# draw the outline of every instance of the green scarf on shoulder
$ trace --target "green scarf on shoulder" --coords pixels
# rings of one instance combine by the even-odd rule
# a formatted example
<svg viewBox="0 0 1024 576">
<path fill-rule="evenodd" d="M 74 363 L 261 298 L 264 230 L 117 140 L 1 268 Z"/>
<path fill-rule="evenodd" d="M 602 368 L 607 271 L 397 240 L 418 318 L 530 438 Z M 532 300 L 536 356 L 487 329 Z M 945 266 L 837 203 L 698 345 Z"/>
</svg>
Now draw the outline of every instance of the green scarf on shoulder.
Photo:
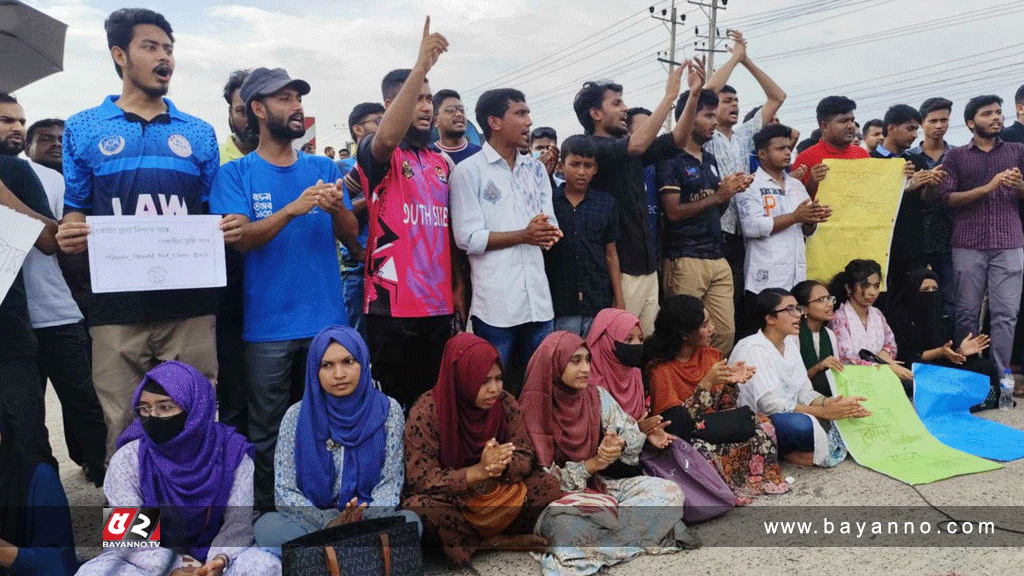
<svg viewBox="0 0 1024 576">
<path fill-rule="evenodd" d="M 805 319 L 802 319 L 800 326 L 799 338 L 801 355 L 806 368 L 808 369 L 817 364 L 823 359 L 829 356 L 833 355 L 833 350 L 832 343 L 827 331 L 823 326 L 820 332 L 820 339 L 819 344 L 820 352 L 815 352 L 813 337 Z"/>
</svg>

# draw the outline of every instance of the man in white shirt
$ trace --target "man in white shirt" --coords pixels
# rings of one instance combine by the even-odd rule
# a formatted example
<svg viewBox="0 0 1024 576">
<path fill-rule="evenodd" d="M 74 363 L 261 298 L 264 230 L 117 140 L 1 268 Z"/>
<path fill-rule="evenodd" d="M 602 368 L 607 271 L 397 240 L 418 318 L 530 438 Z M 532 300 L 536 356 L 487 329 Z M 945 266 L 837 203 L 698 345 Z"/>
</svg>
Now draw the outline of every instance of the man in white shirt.
<svg viewBox="0 0 1024 576">
<path fill-rule="evenodd" d="M 478 100 L 474 113 L 487 141 L 480 152 L 466 159 L 454 168 L 450 185 L 451 215 L 455 244 L 469 255 L 472 281 L 472 299 L 470 314 L 474 333 L 492 343 L 500 354 L 508 390 L 517 392 L 515 374 L 525 366 L 540 343 L 552 330 L 554 310 L 544 266 L 542 248 L 548 248 L 561 238 L 553 207 L 550 180 L 543 164 L 532 156 L 520 154 L 519 150 L 527 147 L 531 122 L 524 94 L 512 88 L 486 91 Z M 511 380 L 508 375 L 509 369 L 517 369 Z"/>
<path fill-rule="evenodd" d="M 26 256 L 23 268 L 30 322 L 39 344 L 39 361 L 42 377 L 51 381 L 61 402 L 65 439 L 70 457 L 85 470 L 86 477 L 98 487 L 102 484 L 105 472 L 104 464 L 107 428 L 92 380 L 90 346 L 82 313 L 76 303 L 60 268 L 56 254 L 47 255 L 33 247 Z M 63 213 L 65 184 L 61 171 L 64 122 L 58 119 L 44 119 L 29 126 L 25 140 L 27 154 L 32 161 L 31 166 L 43 185 L 51 211 L 59 221 Z"/>
<path fill-rule="evenodd" d="M 818 223 L 825 222 L 831 214 L 831 208 L 812 201 L 802 183 L 786 173 L 791 157 L 791 128 L 776 123 L 763 129 L 753 137 L 760 165 L 750 186 L 735 196 L 740 228 L 745 241 L 744 277 L 746 282 L 744 299 L 751 304 L 758 293 L 767 288 L 791 289 L 795 284 L 806 279 L 805 238 L 814 232 Z M 754 332 L 749 325 L 740 336 Z"/>
</svg>

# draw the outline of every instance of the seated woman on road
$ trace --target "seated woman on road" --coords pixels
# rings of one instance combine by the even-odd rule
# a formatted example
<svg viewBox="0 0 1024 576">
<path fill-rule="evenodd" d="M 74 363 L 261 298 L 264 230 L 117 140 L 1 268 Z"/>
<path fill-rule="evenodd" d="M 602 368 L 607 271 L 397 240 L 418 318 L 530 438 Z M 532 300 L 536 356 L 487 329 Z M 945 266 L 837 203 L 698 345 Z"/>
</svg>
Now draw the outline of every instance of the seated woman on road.
<svg viewBox="0 0 1024 576">
<path fill-rule="evenodd" d="M 403 443 L 404 419 L 400 405 L 374 387 L 369 370 L 369 352 L 361 336 L 350 327 L 334 326 L 321 331 L 311 342 L 308 354 L 303 399 L 289 408 L 282 421 L 275 456 L 275 502 L 278 512 L 266 513 L 257 521 L 255 529 L 257 543 L 277 553 L 283 543 L 311 532 L 362 519 L 395 514 L 404 480 Z"/>
<path fill-rule="evenodd" d="M 836 334 L 826 325 L 834 319 L 835 297 L 830 294 L 827 287 L 821 283 L 813 280 L 805 280 L 793 286 L 792 293 L 798 304 L 804 308 L 804 317 L 802 318 L 798 338 L 799 349 L 814 390 L 827 397 L 832 396 L 831 388 L 827 375 L 827 370 L 842 371 L 843 365 L 835 355 L 836 343 Z"/>
<path fill-rule="evenodd" d="M 14 437 L 13 427 L 8 414 L 0 414 L 0 573 L 15 576 L 72 576 L 78 568 L 75 553 L 71 520 L 67 498 L 56 469 L 57 464 L 53 457 L 28 457 L 24 455 Z"/>
<path fill-rule="evenodd" d="M 635 467 L 646 441 L 659 448 L 667 447 L 672 439 L 661 427 L 646 436 L 605 389 L 589 384 L 591 354 L 580 336 L 557 330 L 543 341 L 529 362 L 521 398 L 522 409 L 527 415 L 527 427 L 541 465 L 558 477 L 562 490 L 578 494 L 590 489 L 607 497 L 596 508 L 615 507 L 615 513 L 605 515 L 589 513 L 570 504 L 548 507 L 538 524 L 538 533 L 551 541 L 547 553 L 537 555 L 545 574 L 591 574 L 645 552 L 673 552 L 681 546 L 698 547 L 700 541 L 690 534 L 682 521 L 684 496 L 679 486 L 670 480 L 643 476 L 614 479 L 600 474 L 616 460 Z M 586 505 L 591 497 L 583 493 L 581 504 Z"/>
<path fill-rule="evenodd" d="M 655 321 L 655 332 L 645 343 L 650 362 L 650 383 L 653 412 L 674 424 L 667 427 L 668 432 L 683 436 L 684 430 L 673 429 L 675 424 L 699 420 L 704 414 L 736 408 L 737 385 L 748 380 L 756 371 L 751 367 L 726 364 L 721 352 L 711 346 L 711 338 L 715 330 L 709 314 L 700 299 L 687 295 L 677 295 L 664 301 Z M 767 416 L 755 414 L 754 435 L 742 442 L 715 444 L 695 437 L 687 439 L 703 456 L 711 462 L 737 495 L 740 504 L 748 504 L 752 498 L 764 493 L 779 494 L 789 490 L 782 476 L 773 428 Z"/>
<path fill-rule="evenodd" d="M 78 576 L 143 576 L 192 574 L 196 576 L 244 576 L 281 574 L 280 560 L 252 545 L 253 469 L 252 446 L 234 429 L 215 421 L 216 405 L 214 388 L 201 372 L 182 362 L 170 361 L 147 372 L 133 397 L 136 417 L 118 439 L 119 448 L 111 459 L 103 486 L 110 507 L 160 507 L 160 549 L 112 549 L 91 560 L 80 569 Z"/>
<path fill-rule="evenodd" d="M 739 386 L 739 404 L 769 416 L 775 428 L 780 455 L 792 462 L 805 465 L 834 466 L 844 458 L 846 453 L 836 428 L 830 426 L 827 434 L 822 422 L 871 415 L 860 403 L 864 397 L 826 397 L 813 390 L 796 342 L 786 337 L 798 335 L 803 310 L 788 291 L 772 288 L 763 291 L 756 297 L 755 308 L 760 328 L 758 332 L 739 341 L 730 356 L 733 363 L 743 362 L 756 368 L 754 376 Z"/>
<path fill-rule="evenodd" d="M 521 410 L 514 397 L 503 389 L 502 370 L 497 350 L 488 342 L 472 334 L 460 333 L 446 343 L 436 387 L 420 396 L 411 409 L 405 431 L 406 490 L 403 507 L 416 512 L 423 521 L 425 542 L 429 546 L 440 544 L 446 556 L 459 565 L 466 565 L 478 548 L 544 550 L 548 541 L 531 533 L 542 509 L 562 495 L 557 478 L 542 471 L 537 464 Z"/>
<path fill-rule="evenodd" d="M 599 311 L 595 317 L 585 343 L 593 356 L 590 371 L 590 383 L 607 390 L 627 414 L 640 422 L 649 415 L 650 402 L 644 391 L 643 379 L 641 370 L 643 358 L 643 335 L 638 317 L 625 310 L 609 308 Z"/>
<path fill-rule="evenodd" d="M 911 367 L 914 361 L 968 370 L 990 377 L 990 391 L 985 401 L 970 408 L 972 412 L 998 407 L 1000 374 L 994 361 L 981 357 L 980 353 L 990 345 L 989 336 L 982 334 L 975 336 L 970 334 L 954 348 L 952 337 L 952 323 L 943 317 L 943 303 L 939 291 L 938 276 L 928 269 L 917 269 L 908 274 L 901 291 L 891 302 L 886 311 L 900 349 L 896 359 Z"/>
<path fill-rule="evenodd" d="M 836 336 L 836 356 L 842 364 L 861 365 L 872 365 L 878 363 L 863 359 L 860 354 L 863 349 L 872 353 L 885 363 L 901 380 L 908 396 L 912 393 L 913 374 L 909 369 L 897 362 L 897 345 L 895 337 L 881 310 L 873 306 L 879 294 L 882 277 L 880 265 L 876 261 L 856 259 L 848 263 L 844 271 L 837 274 L 830 283 L 830 291 L 840 305 L 835 312 L 831 327 Z"/>
</svg>

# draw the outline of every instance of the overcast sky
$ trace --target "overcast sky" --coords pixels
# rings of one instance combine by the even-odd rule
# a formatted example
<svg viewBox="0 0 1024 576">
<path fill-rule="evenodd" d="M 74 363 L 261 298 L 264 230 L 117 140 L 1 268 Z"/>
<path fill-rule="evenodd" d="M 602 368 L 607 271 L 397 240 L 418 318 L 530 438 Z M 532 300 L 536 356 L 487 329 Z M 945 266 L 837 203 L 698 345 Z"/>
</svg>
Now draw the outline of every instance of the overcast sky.
<svg viewBox="0 0 1024 576">
<path fill-rule="evenodd" d="M 480 93 L 487 88 L 514 87 L 525 91 L 535 126 L 552 125 L 562 138 L 582 130 L 572 110 L 572 97 L 585 79 L 611 78 L 624 85 L 627 105 L 653 108 L 664 93 L 665 68 L 655 58 L 669 47 L 669 32 L 664 24 L 651 19 L 647 7 L 668 8 L 673 0 L 598 2 L 590 0 L 356 0 L 272 2 L 266 1 L 177 0 L 160 4 L 145 0 L 136 4 L 165 13 L 176 33 L 176 67 L 169 94 L 179 108 L 212 123 L 221 139 L 227 136 L 227 106 L 220 94 L 231 69 L 261 66 L 285 67 L 292 76 L 310 81 L 312 92 L 305 100 L 305 114 L 317 118 L 318 148 L 342 145 L 349 139 L 346 120 L 355 103 L 380 100 L 380 80 L 388 70 L 414 64 L 425 14 L 431 15 L 434 30 L 447 35 L 451 46 L 428 76 L 434 91 L 451 87 L 461 92 L 470 115 Z M 807 135 L 814 127 L 814 106 L 823 95 L 844 94 L 857 100 L 859 122 L 882 116 L 889 105 L 903 102 L 916 107 L 929 96 L 943 96 L 955 101 L 949 142 L 961 145 L 969 137 L 962 119 L 963 103 L 971 96 L 988 92 L 1002 95 L 1007 123 L 1013 122 L 1013 93 L 1024 80 L 1024 39 L 1020 36 L 1024 2 L 995 0 L 733 0 L 719 15 L 719 30 L 734 27 L 748 36 L 748 54 L 790 95 L 778 116 Z M 17 91 L 30 122 L 43 117 L 66 117 L 120 91 L 101 24 L 108 13 L 126 4 L 112 0 L 28 0 L 29 4 L 69 24 L 63 71 Z M 695 25 L 704 36 L 708 19 L 699 7 L 677 0 L 678 13 L 687 15 L 677 34 L 680 57 L 694 55 Z M 755 81 L 740 66 L 729 83 L 738 89 L 742 114 L 764 99 Z M 729 54 L 716 54 L 716 62 L 723 62 Z"/>
</svg>

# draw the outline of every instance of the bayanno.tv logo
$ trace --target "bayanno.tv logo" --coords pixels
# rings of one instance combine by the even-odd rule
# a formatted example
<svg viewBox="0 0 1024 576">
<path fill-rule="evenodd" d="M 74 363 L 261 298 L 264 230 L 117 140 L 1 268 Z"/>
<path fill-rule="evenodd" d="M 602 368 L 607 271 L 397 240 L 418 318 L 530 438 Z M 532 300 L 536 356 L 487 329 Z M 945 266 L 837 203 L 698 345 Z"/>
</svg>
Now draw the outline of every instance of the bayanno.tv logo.
<svg viewBox="0 0 1024 576">
<path fill-rule="evenodd" d="M 160 509 L 153 507 L 141 507 L 139 508 L 104 508 L 104 524 L 102 545 L 106 548 L 158 548 L 160 544 Z"/>
</svg>

